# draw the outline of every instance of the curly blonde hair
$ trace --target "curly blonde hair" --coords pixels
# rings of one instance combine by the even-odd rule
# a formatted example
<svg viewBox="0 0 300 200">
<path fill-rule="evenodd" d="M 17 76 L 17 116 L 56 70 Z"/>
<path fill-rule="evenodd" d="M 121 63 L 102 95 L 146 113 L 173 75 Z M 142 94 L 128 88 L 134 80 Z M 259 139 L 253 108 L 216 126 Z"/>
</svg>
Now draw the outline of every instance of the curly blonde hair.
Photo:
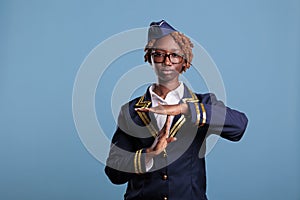
<svg viewBox="0 0 300 200">
<path fill-rule="evenodd" d="M 182 33 L 176 31 L 171 33 L 170 34 L 174 40 L 179 46 L 183 52 L 184 54 L 184 58 L 186 63 L 183 68 L 182 70 L 185 71 L 190 67 L 193 57 L 192 49 L 194 46 L 190 39 Z M 147 62 L 151 63 L 151 58 L 150 58 L 152 50 L 153 50 L 155 42 L 159 39 L 153 39 L 149 41 L 145 47 L 144 51 L 146 52 L 144 56 L 145 62 Z"/>
</svg>

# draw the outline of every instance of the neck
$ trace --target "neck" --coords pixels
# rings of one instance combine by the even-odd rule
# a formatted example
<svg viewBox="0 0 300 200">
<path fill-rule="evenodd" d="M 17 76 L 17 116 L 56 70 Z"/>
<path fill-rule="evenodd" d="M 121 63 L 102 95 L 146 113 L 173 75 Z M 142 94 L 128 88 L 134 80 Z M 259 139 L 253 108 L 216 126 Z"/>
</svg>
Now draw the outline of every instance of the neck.
<svg viewBox="0 0 300 200">
<path fill-rule="evenodd" d="M 155 83 L 154 91 L 155 93 L 164 99 L 165 99 L 165 98 L 169 92 L 177 88 L 180 84 L 180 83 L 178 80 L 176 81 L 164 83 L 160 81 L 156 84 Z"/>
</svg>

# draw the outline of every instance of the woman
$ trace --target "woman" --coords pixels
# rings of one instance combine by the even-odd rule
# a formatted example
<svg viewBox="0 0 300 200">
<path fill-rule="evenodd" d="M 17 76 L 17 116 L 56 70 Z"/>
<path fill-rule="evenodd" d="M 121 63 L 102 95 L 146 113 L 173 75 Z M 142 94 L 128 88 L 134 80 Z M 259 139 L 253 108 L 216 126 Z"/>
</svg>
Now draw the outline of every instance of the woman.
<svg viewBox="0 0 300 200">
<path fill-rule="evenodd" d="M 118 128 L 114 134 L 105 172 L 113 183 L 120 184 L 128 183 L 126 192 L 124 196 L 126 200 L 148 200 L 165 199 L 178 200 L 186 199 L 191 200 L 196 199 L 207 200 L 206 193 L 205 150 L 205 140 L 209 134 L 214 133 L 232 141 L 239 141 L 247 127 L 247 117 L 243 113 L 226 107 L 222 102 L 217 100 L 214 94 L 195 94 L 179 81 L 179 76 L 190 67 L 193 56 L 192 51 L 193 45 L 188 37 L 174 29 L 165 20 L 149 24 L 148 43 L 145 48 L 145 61 L 149 62 L 153 67 L 157 77 L 157 83 L 150 86 L 144 95 L 125 104 L 121 109 L 118 121 Z"/>
</svg>

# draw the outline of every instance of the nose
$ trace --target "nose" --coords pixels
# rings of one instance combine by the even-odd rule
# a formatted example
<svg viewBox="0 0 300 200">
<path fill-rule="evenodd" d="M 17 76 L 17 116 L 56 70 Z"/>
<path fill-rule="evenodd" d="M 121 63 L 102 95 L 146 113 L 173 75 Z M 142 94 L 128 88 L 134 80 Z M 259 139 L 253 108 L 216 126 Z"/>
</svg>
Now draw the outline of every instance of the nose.
<svg viewBox="0 0 300 200">
<path fill-rule="evenodd" d="M 164 64 L 168 66 L 172 65 L 172 63 L 171 63 L 169 55 L 166 55 L 165 57 Z"/>
</svg>

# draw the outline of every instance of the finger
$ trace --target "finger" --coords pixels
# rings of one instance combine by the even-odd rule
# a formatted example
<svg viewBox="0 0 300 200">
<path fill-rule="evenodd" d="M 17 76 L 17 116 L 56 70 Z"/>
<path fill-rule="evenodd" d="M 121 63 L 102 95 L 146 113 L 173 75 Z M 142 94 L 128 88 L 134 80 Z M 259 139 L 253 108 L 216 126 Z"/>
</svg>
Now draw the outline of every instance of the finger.
<svg viewBox="0 0 300 200">
<path fill-rule="evenodd" d="M 159 114 L 163 114 L 164 113 L 160 110 L 156 108 L 158 107 L 145 108 L 141 107 L 143 108 L 135 108 L 135 111 L 142 112 L 150 112 Z"/>
<path fill-rule="evenodd" d="M 171 125 L 171 116 L 169 115 L 167 115 L 166 124 L 166 128 L 169 129 Z"/>
<path fill-rule="evenodd" d="M 167 115 L 168 113 L 168 112 L 164 105 L 161 105 L 159 102 L 158 106 L 146 108 L 135 108 L 136 111 L 146 112 L 150 112 L 158 114 Z"/>
<path fill-rule="evenodd" d="M 168 144 L 169 143 L 176 141 L 178 139 L 175 137 L 171 137 L 166 139 Z"/>
<path fill-rule="evenodd" d="M 167 138 L 168 138 L 169 134 L 169 130 L 171 125 L 171 118 L 168 114 L 166 120 L 163 130 L 164 130 L 164 137 Z"/>
<path fill-rule="evenodd" d="M 165 105 L 164 105 L 159 102 L 158 101 L 158 105 L 155 107 L 153 107 L 153 111 L 151 111 L 158 114 L 167 115 L 167 110 L 165 109 Z"/>
<path fill-rule="evenodd" d="M 149 112 L 151 110 L 149 108 L 145 108 L 141 107 L 143 108 L 135 108 L 135 111 L 144 112 Z"/>
<path fill-rule="evenodd" d="M 164 151 L 162 150 L 166 148 L 168 144 L 166 139 L 160 139 L 155 147 L 154 146 L 155 151 Z"/>
<path fill-rule="evenodd" d="M 158 135 L 159 140 L 161 138 L 168 138 L 170 126 L 171 124 L 171 119 L 169 115 L 168 114 L 165 122 L 165 123 L 163 127 L 160 131 Z"/>
<path fill-rule="evenodd" d="M 171 127 L 170 126 L 171 119 L 170 115 L 167 115 L 165 123 L 163 127 L 163 129 L 167 129 L 166 130 Z"/>
</svg>

